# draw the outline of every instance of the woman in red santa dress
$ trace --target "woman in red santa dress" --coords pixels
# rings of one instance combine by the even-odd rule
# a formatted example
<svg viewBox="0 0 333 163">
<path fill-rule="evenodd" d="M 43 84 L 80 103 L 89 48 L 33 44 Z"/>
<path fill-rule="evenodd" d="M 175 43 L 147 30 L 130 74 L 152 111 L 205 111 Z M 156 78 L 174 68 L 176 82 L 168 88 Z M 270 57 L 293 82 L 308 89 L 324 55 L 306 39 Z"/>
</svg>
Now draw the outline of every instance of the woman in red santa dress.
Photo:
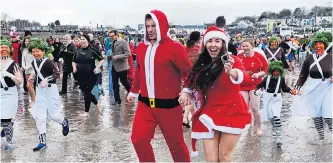
<svg viewBox="0 0 333 163">
<path fill-rule="evenodd" d="M 268 63 L 264 56 L 258 52 L 254 51 L 254 46 L 255 48 L 253 41 L 249 39 L 245 39 L 241 44 L 243 52 L 237 55 L 243 64 L 244 67 L 246 71 L 251 77 L 251 82 L 247 83 L 242 83 L 240 89 L 241 89 L 241 93 L 245 101 L 248 105 L 249 109 L 251 109 L 252 112 L 254 117 L 254 123 L 257 130 L 256 129 L 256 134 L 258 135 L 262 135 L 261 126 L 260 114 L 259 109 L 260 100 L 260 96 L 256 96 L 254 93 L 256 86 L 262 82 L 262 77 L 266 74 L 268 66 Z"/>
<path fill-rule="evenodd" d="M 206 160 L 210 162 L 231 162 L 234 149 L 239 139 L 247 124 L 251 123 L 251 115 L 246 104 L 246 103 L 240 93 L 240 84 L 244 82 L 250 82 L 250 77 L 237 57 L 233 57 L 228 55 L 226 46 L 229 40 L 226 34 L 215 26 L 209 27 L 204 36 L 204 51 L 200 54 L 198 59 L 191 71 L 180 98 L 179 100 L 182 104 L 187 105 L 191 103 L 191 92 L 198 91 L 200 95 L 200 100 L 202 103 L 199 110 L 195 112 L 192 118 L 192 144 L 193 152 L 191 153 L 192 157 L 198 155 L 195 148 L 196 139 L 203 139 Z"/>
</svg>

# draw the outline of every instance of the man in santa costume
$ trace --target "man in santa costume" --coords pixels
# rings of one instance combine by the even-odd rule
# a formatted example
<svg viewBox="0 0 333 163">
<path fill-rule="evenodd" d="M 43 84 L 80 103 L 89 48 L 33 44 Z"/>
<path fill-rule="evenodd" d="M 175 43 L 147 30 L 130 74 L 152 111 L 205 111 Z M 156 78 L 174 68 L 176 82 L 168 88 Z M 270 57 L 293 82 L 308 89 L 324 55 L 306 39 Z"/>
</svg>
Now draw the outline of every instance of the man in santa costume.
<svg viewBox="0 0 333 163">
<path fill-rule="evenodd" d="M 154 136 L 156 126 L 159 125 L 167 143 L 173 159 L 176 162 L 190 162 L 189 152 L 184 141 L 182 125 L 183 120 L 182 109 L 178 101 L 178 99 L 181 89 L 182 78 L 183 74 L 191 69 L 191 65 L 185 50 L 182 45 L 171 40 L 167 35 L 169 28 L 167 17 L 162 11 L 154 10 L 145 16 L 146 34 L 145 32 L 144 42 L 139 44 L 136 50 L 137 54 L 137 65 L 132 88 L 127 98 L 129 102 L 134 102 L 136 96 L 139 101 L 134 119 L 131 138 L 133 144 L 140 162 L 155 162 L 155 159 L 152 147 L 150 143 Z"/>
</svg>

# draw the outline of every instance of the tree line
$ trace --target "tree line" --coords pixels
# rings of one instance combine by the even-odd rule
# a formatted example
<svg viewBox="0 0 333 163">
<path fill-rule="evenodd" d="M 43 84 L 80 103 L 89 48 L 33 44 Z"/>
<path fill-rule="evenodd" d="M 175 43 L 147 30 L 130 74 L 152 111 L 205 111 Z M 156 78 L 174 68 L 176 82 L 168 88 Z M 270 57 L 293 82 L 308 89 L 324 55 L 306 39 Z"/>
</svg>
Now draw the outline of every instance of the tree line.
<svg viewBox="0 0 333 163">
<path fill-rule="evenodd" d="M 330 5 L 329 7 L 323 6 L 314 6 L 314 7 L 309 10 L 308 10 L 304 7 L 298 7 L 293 10 L 293 11 L 290 9 L 284 9 L 277 13 L 275 12 L 267 11 L 261 12 L 263 13 L 259 16 L 247 16 L 239 17 L 231 24 L 235 24 L 242 20 L 246 20 L 252 23 L 255 23 L 263 19 L 280 19 L 287 18 L 292 16 L 296 18 L 297 19 L 301 19 L 307 16 L 314 16 L 319 13 L 327 13 L 332 12 L 332 8 Z"/>
</svg>

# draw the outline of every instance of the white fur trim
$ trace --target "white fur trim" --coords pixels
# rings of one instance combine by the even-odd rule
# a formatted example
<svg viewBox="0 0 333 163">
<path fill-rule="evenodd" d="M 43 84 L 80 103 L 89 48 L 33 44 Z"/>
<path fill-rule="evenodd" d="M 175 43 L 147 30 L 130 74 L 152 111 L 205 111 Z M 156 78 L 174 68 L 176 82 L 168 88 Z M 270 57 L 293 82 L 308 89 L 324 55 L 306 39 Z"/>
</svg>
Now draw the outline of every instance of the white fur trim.
<svg viewBox="0 0 333 163">
<path fill-rule="evenodd" d="M 244 75 L 242 71 L 236 68 L 235 69 L 237 72 L 238 76 L 238 80 L 237 81 L 235 80 L 230 76 L 230 80 L 231 80 L 233 84 L 241 84 L 242 83 L 244 79 Z"/>
<path fill-rule="evenodd" d="M 128 95 L 132 97 L 138 98 L 139 94 L 137 93 L 130 92 Z"/>
<path fill-rule="evenodd" d="M 184 88 L 182 89 L 182 93 L 185 92 L 183 93 L 188 93 L 192 94 L 192 90 L 188 88 Z"/>
<path fill-rule="evenodd" d="M 196 151 L 192 151 L 194 152 L 191 152 L 190 157 L 196 157 L 200 154 Z"/>
<path fill-rule="evenodd" d="M 152 18 L 156 25 L 156 29 L 157 39 L 156 43 L 160 42 L 161 40 L 161 33 L 159 23 L 157 18 L 155 14 L 151 13 L 148 14 L 152 17 Z M 148 37 L 147 34 L 147 30 L 145 25 L 144 41 L 144 42 L 146 45 L 150 45 L 152 43 L 149 41 L 145 39 Z"/>
<path fill-rule="evenodd" d="M 203 124 L 209 131 L 210 132 L 192 132 L 191 137 L 191 138 L 198 139 L 206 139 L 213 138 L 214 136 L 214 130 L 226 133 L 235 134 L 240 134 L 247 128 L 236 128 L 224 126 L 219 126 L 215 125 L 213 120 L 212 119 L 212 118 L 205 114 L 204 114 L 200 116 L 199 119 Z"/>
<path fill-rule="evenodd" d="M 225 41 L 226 45 L 228 45 L 229 40 L 226 34 L 220 31 L 211 31 L 207 33 L 204 35 L 204 45 L 206 45 L 207 41 L 212 38 L 216 38 L 214 37 L 220 38 Z"/>
<path fill-rule="evenodd" d="M 156 50 L 159 45 L 159 43 L 157 42 L 153 45 L 149 44 L 149 45 L 146 51 L 145 60 L 145 72 L 146 84 L 148 93 L 148 97 L 151 98 L 155 98 L 155 93 L 154 76 L 154 60 L 156 52 Z"/>
</svg>

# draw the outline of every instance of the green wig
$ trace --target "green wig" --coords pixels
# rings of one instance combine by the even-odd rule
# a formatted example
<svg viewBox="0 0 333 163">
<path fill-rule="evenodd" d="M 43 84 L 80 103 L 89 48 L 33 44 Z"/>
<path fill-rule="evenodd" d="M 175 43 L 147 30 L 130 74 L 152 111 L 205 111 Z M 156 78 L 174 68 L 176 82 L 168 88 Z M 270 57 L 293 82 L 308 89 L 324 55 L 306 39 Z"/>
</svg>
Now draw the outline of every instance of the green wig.
<svg viewBox="0 0 333 163">
<path fill-rule="evenodd" d="M 324 34 L 320 33 L 316 34 L 312 40 L 312 45 L 314 49 L 314 45 L 318 42 L 322 42 L 325 46 L 325 48 L 327 48 L 329 43 L 327 42 L 329 42 L 327 38 L 326 38 Z"/>
<path fill-rule="evenodd" d="M 322 36 L 323 34 L 324 36 L 328 41 L 328 42 L 332 42 L 332 33 L 330 32 L 322 32 Z"/>
<path fill-rule="evenodd" d="M 12 46 L 12 43 L 6 39 L 2 39 L 1 41 L 0 39 L 0 46 L 4 45 L 8 46 L 10 50 L 9 55 L 12 56 L 13 54 L 13 50 L 11 44 Z"/>
<path fill-rule="evenodd" d="M 278 38 L 275 36 L 274 36 L 270 38 L 269 41 L 269 45 L 274 41 L 276 41 L 278 44 Z"/>
<path fill-rule="evenodd" d="M 28 49 L 31 54 L 32 50 L 33 49 L 35 49 L 36 48 L 45 52 L 46 50 L 47 52 L 48 44 L 40 38 L 32 38 L 30 41 L 30 43 Z"/>
<path fill-rule="evenodd" d="M 282 62 L 280 61 L 272 61 L 268 66 L 268 72 L 271 76 L 275 70 L 278 70 L 279 71 L 281 76 L 284 74 L 284 66 Z"/>
<path fill-rule="evenodd" d="M 11 45 L 12 43 L 6 39 L 2 39 L 1 41 L 0 39 L 0 46 L 5 45 L 6 45 L 11 48 Z"/>
</svg>

